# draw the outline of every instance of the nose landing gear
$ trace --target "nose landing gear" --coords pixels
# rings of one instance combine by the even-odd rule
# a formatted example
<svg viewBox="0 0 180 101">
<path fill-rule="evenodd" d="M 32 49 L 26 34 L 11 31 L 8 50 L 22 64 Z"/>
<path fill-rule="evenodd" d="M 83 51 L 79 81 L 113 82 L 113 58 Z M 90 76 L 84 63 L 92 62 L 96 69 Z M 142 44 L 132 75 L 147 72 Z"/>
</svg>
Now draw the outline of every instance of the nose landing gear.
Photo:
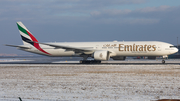
<svg viewBox="0 0 180 101">
<path fill-rule="evenodd" d="M 163 57 L 162 64 L 165 64 L 165 60 L 163 59 L 168 59 L 168 56 L 166 55 L 164 56 Z"/>
<path fill-rule="evenodd" d="M 165 64 L 165 60 L 163 58 L 162 63 L 163 64 Z"/>
</svg>

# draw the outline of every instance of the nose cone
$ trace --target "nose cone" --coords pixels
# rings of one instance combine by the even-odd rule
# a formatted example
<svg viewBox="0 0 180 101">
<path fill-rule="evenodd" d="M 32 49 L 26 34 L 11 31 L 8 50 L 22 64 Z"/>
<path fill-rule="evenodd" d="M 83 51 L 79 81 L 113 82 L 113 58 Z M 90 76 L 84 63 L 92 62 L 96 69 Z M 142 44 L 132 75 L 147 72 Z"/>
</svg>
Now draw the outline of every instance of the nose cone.
<svg viewBox="0 0 180 101">
<path fill-rule="evenodd" d="M 179 49 L 177 47 L 175 50 L 175 53 L 179 51 Z"/>
<path fill-rule="evenodd" d="M 176 53 L 180 50 L 178 48 L 174 48 L 172 51 L 172 53 Z"/>
<path fill-rule="evenodd" d="M 170 52 L 169 50 L 170 54 L 178 53 L 176 52 L 178 52 L 178 48 L 172 47 L 174 48 L 171 48 Z"/>
</svg>

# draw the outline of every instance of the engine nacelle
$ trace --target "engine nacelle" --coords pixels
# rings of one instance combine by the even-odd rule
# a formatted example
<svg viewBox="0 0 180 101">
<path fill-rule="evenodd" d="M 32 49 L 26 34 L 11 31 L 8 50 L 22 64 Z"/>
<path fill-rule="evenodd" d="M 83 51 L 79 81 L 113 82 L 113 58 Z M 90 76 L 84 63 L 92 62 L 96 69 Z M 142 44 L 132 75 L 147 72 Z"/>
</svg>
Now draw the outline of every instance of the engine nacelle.
<svg viewBox="0 0 180 101">
<path fill-rule="evenodd" d="M 111 58 L 114 60 L 125 60 L 127 58 L 124 56 L 116 56 Z"/>
<path fill-rule="evenodd" d="M 93 56 L 95 60 L 109 60 L 110 57 L 109 52 L 110 51 L 95 51 Z"/>
</svg>

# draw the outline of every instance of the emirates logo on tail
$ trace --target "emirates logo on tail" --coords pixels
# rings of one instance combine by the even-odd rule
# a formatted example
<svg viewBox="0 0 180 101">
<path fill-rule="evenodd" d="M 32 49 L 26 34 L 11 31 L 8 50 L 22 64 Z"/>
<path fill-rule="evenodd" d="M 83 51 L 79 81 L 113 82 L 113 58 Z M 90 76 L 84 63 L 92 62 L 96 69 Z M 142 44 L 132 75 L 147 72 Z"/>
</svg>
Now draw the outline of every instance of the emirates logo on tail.
<svg viewBox="0 0 180 101">
<path fill-rule="evenodd" d="M 47 52 L 41 48 L 38 42 L 38 41 L 29 31 L 22 23 L 23 22 L 17 22 L 17 25 L 21 35 L 21 37 L 23 41 L 32 45 L 37 49 L 42 52 L 48 55 L 49 55 L 51 54 Z"/>
</svg>

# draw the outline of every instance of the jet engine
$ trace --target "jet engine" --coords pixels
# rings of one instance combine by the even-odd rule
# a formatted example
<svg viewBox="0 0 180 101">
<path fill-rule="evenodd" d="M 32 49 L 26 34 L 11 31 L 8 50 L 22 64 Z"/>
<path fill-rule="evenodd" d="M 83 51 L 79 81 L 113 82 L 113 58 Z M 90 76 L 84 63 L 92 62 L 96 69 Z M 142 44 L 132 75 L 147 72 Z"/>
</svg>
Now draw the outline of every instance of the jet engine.
<svg viewBox="0 0 180 101">
<path fill-rule="evenodd" d="M 124 56 L 116 56 L 111 58 L 114 60 L 125 60 L 127 58 Z"/>
<path fill-rule="evenodd" d="M 93 55 L 94 59 L 97 60 L 109 60 L 110 57 L 109 52 L 110 51 L 106 51 L 102 50 L 103 51 L 95 51 Z"/>
</svg>

